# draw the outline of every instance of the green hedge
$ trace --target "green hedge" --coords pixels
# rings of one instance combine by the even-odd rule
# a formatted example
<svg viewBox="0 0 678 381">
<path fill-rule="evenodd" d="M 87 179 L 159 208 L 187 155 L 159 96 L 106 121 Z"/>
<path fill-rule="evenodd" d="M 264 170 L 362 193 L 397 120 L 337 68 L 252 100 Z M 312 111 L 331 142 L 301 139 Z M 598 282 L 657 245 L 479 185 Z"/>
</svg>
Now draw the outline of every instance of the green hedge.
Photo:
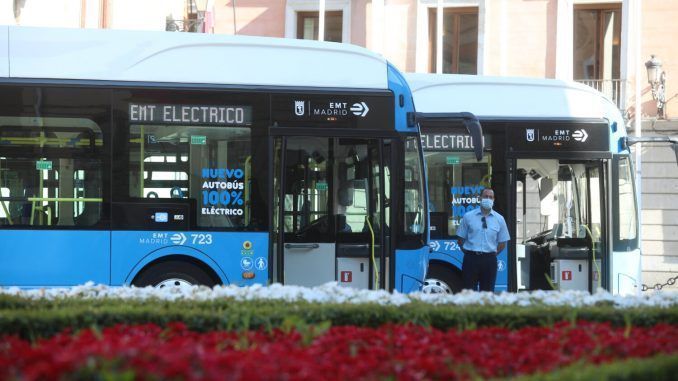
<svg viewBox="0 0 678 381">
<path fill-rule="evenodd" d="M 600 365 L 584 364 L 577 364 L 546 374 L 543 373 L 520 377 L 511 379 L 517 381 L 554 381 L 567 380 L 590 381 L 671 381 L 676 380 L 678 373 L 678 354 L 671 355 L 659 355 L 654 357 L 642 359 L 633 359 Z"/>
<path fill-rule="evenodd" d="M 171 301 L 154 300 L 140 301 L 113 299 L 95 299 L 32 300 L 0 294 L 0 334 L 16 334 L 26 338 L 33 338 L 49 336 L 66 328 L 76 330 L 88 327 L 102 327 L 122 323 L 130 324 L 153 323 L 163 325 L 172 321 L 183 321 L 190 329 L 201 331 L 220 329 L 237 330 L 263 327 L 268 328 L 278 327 L 292 318 L 305 324 L 328 322 L 334 325 L 378 326 L 387 323 L 412 323 L 444 329 L 469 329 L 486 326 L 517 328 L 528 326 L 547 326 L 562 320 L 608 321 L 617 326 L 650 326 L 661 322 L 678 325 L 678 307 L 617 309 L 608 305 L 578 308 L 539 306 L 524 307 L 512 306 L 458 306 L 444 305 L 436 306 L 420 302 L 415 302 L 400 306 L 382 306 L 374 304 L 323 304 L 304 302 L 287 303 L 282 301 L 236 301 L 227 299 L 215 301 Z"/>
</svg>

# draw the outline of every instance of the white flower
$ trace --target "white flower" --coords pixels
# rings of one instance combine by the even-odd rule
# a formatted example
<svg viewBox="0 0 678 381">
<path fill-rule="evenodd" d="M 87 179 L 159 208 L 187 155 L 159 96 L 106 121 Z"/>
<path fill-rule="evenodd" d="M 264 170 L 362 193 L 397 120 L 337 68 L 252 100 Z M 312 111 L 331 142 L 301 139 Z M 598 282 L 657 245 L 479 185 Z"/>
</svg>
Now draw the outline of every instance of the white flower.
<svg viewBox="0 0 678 381">
<path fill-rule="evenodd" d="M 0 288 L 0 294 L 18 296 L 31 299 L 64 299 L 68 298 L 95 299 L 109 298 L 114 299 L 139 300 L 156 299 L 172 301 L 179 300 L 194 300 L 203 301 L 230 298 L 241 301 L 262 300 L 304 301 L 318 303 L 372 303 L 397 306 L 416 301 L 438 305 L 505 305 L 524 306 L 535 305 L 580 307 L 601 304 L 608 304 L 620 308 L 627 308 L 648 306 L 667 307 L 678 305 L 678 291 L 665 291 L 629 296 L 615 296 L 606 291 L 599 291 L 594 294 L 581 291 L 538 291 L 515 293 L 499 293 L 463 291 L 457 294 L 425 294 L 421 293 L 403 294 L 396 292 L 390 293 L 384 290 L 359 290 L 341 286 L 336 282 L 330 282 L 316 287 L 286 286 L 277 283 L 269 286 L 256 285 L 244 287 L 232 286 L 217 286 L 212 289 L 200 286 L 167 287 L 160 289 L 149 287 L 140 288 L 132 287 L 114 287 L 88 282 L 83 285 L 65 288 L 20 289 L 16 287 Z"/>
</svg>

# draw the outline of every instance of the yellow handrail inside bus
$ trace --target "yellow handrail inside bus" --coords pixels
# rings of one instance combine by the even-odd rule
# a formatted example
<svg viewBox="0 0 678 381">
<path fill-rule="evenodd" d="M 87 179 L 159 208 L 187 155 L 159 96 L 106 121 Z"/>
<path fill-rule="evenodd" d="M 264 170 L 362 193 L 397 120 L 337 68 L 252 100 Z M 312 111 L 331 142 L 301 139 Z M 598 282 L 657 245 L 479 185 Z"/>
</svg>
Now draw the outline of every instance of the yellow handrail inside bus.
<svg viewBox="0 0 678 381">
<path fill-rule="evenodd" d="M 26 199 L 31 203 L 31 209 L 30 226 L 34 225 L 34 220 L 35 212 L 42 211 L 44 210 L 47 214 L 48 221 L 48 225 L 51 225 L 51 209 L 48 205 L 46 206 L 41 205 L 36 207 L 36 202 L 101 202 L 104 200 L 101 198 L 63 198 L 55 197 L 57 198 L 41 197 L 30 197 Z M 42 217 L 42 213 L 39 216 L 39 223 L 41 226 L 43 222 Z"/>
<path fill-rule="evenodd" d="M 30 197 L 26 200 L 33 202 L 101 202 L 104 200 L 101 198 L 75 198 L 45 197 Z"/>
<path fill-rule="evenodd" d="M 596 244 L 592 233 L 588 226 L 586 224 L 582 224 L 591 237 L 592 242 L 593 260 L 593 264 L 598 274 L 597 285 L 597 289 L 592 291 L 594 292 L 599 288 L 601 288 L 601 278 L 600 269 L 597 263 L 595 255 L 596 251 L 595 250 Z"/>
<path fill-rule="evenodd" d="M 44 195 L 44 181 L 43 170 L 38 170 L 39 180 L 38 194 Z M 31 225 L 33 225 L 34 211 L 37 210 L 42 210 L 41 206 L 39 208 L 35 206 L 35 201 L 32 202 L 31 217 Z M 41 213 L 39 216 L 39 223 L 41 226 L 43 222 L 42 215 Z M 44 131 L 43 133 L 42 129 L 40 134 L 41 138 L 44 137 Z"/>
<path fill-rule="evenodd" d="M 379 285 L 379 273 L 376 262 L 375 257 L 375 237 L 373 229 L 371 224 L 369 220 L 369 216 L 365 216 L 365 220 L 367 224 L 370 231 L 371 239 L 371 258 L 373 266 L 374 272 L 374 276 L 375 280 L 374 285 L 374 289 L 378 289 Z"/>
<path fill-rule="evenodd" d="M 40 212 L 44 211 L 47 215 L 47 226 L 51 225 L 51 208 L 47 205 L 48 206 L 41 205 L 39 206 L 35 206 L 35 202 L 32 202 L 30 225 L 32 226 L 34 222 L 34 216 L 36 211 Z M 41 227 L 43 224 L 43 217 L 42 212 L 39 216 L 40 219 L 39 224 Z"/>
</svg>

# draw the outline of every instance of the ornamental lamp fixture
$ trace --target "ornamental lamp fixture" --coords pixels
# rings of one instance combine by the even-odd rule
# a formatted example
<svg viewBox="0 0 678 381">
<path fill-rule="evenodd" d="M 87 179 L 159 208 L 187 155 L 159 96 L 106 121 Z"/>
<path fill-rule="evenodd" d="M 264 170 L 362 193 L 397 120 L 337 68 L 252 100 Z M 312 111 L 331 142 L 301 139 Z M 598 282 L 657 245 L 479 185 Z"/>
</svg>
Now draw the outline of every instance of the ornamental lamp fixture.
<svg viewBox="0 0 678 381">
<path fill-rule="evenodd" d="M 647 70 L 648 82 L 651 86 L 653 99 L 657 101 L 657 105 L 658 113 L 660 117 L 664 115 L 664 107 L 666 103 L 665 92 L 666 75 L 662 68 L 662 63 L 655 55 L 651 55 L 651 59 L 644 63 Z"/>
</svg>

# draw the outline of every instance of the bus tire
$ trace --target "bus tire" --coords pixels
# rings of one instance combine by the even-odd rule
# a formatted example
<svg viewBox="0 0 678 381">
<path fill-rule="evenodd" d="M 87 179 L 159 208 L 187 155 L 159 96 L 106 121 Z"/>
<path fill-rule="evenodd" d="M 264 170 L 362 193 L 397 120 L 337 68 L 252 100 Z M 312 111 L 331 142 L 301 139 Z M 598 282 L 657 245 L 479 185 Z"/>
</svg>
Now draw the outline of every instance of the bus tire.
<svg viewBox="0 0 678 381">
<path fill-rule="evenodd" d="M 170 260 L 153 264 L 141 271 L 135 278 L 132 283 L 135 287 L 141 287 L 150 286 L 158 288 L 197 285 L 201 285 L 209 287 L 214 287 L 218 282 L 206 270 L 195 264 L 188 261 L 174 260 Z"/>
<path fill-rule="evenodd" d="M 453 294 L 461 291 L 463 287 L 462 279 L 459 271 L 454 271 L 447 267 L 439 264 L 430 264 L 422 289 L 422 293 L 440 293 Z"/>
</svg>

